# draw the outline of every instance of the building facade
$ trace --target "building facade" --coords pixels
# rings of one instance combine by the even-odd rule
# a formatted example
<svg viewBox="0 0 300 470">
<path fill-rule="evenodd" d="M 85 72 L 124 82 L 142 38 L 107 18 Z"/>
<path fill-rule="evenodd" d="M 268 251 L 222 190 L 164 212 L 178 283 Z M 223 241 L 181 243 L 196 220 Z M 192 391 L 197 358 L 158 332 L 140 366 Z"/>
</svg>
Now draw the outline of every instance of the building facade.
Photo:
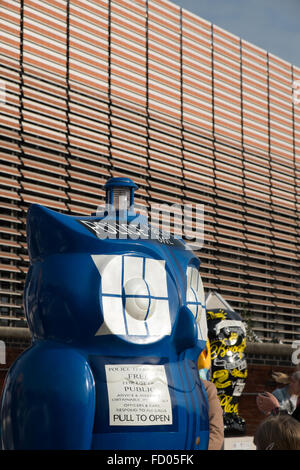
<svg viewBox="0 0 300 470">
<path fill-rule="evenodd" d="M 281 341 L 291 343 L 300 338 L 299 214 L 300 210 L 300 106 L 293 98 L 293 86 L 300 78 L 300 69 L 166 0 L 2 0 L 0 6 L 0 189 L 1 227 L 0 327 L 26 327 L 22 302 L 23 287 L 29 261 L 26 246 L 26 213 L 30 204 L 36 202 L 58 211 L 80 215 L 93 213 L 104 195 L 102 186 L 110 176 L 129 176 L 139 185 L 136 200 L 144 209 L 156 202 L 184 205 L 203 203 L 205 212 L 205 244 L 199 252 L 205 289 L 218 291 L 239 312 L 250 320 L 253 331 L 265 341 Z"/>
</svg>

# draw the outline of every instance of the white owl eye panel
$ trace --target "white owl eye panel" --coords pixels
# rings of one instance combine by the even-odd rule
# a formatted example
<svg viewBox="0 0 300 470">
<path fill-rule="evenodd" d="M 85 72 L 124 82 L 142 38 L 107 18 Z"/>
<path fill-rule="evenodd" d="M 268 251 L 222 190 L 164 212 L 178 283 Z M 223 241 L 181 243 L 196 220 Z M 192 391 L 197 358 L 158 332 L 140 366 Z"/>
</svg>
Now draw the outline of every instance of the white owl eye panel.
<svg viewBox="0 0 300 470">
<path fill-rule="evenodd" d="M 128 337 L 129 341 L 146 343 L 156 341 L 162 337 L 171 334 L 171 324 L 167 282 L 167 275 L 165 267 L 165 261 L 138 256 L 118 255 L 91 255 L 101 277 L 100 293 L 102 301 L 103 316 L 104 320 L 96 335 L 106 335 L 111 334 Z"/>
<path fill-rule="evenodd" d="M 187 280 L 186 299 L 186 303 L 187 307 L 191 310 L 195 318 L 197 324 L 198 334 L 198 339 L 207 341 L 207 322 L 206 315 L 205 296 L 204 289 L 201 277 L 199 272 L 197 268 L 193 266 L 188 266 L 186 273 Z"/>
</svg>

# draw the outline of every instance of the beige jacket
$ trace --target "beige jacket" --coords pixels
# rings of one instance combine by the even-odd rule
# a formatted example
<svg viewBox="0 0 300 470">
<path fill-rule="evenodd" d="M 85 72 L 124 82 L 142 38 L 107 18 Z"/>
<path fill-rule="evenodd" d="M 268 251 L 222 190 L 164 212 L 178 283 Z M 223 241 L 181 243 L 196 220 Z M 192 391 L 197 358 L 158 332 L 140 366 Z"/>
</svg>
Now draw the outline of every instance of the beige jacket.
<svg viewBox="0 0 300 470">
<path fill-rule="evenodd" d="M 217 390 L 215 385 L 211 381 L 203 380 L 204 387 L 205 387 L 208 399 L 209 407 L 209 443 L 208 450 L 222 450 L 223 445 L 224 441 L 224 430 L 223 411 L 217 394 Z"/>
</svg>

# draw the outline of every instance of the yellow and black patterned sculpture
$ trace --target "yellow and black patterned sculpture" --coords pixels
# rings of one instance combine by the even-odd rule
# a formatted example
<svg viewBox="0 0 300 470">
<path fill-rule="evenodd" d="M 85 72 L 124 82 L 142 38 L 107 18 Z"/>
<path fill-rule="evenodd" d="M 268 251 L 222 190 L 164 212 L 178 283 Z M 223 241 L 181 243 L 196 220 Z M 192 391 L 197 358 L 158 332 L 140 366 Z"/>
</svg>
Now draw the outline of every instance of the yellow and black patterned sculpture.
<svg viewBox="0 0 300 470">
<path fill-rule="evenodd" d="M 221 405 L 223 409 L 225 435 L 237 435 L 244 434 L 245 430 L 245 421 L 239 414 L 239 399 L 246 382 L 247 372 L 247 364 L 245 356 L 246 336 L 246 331 L 245 326 L 240 315 L 232 309 L 230 305 L 216 292 L 211 292 L 206 301 L 208 332 L 210 347 L 211 364 L 210 379 L 216 386 Z"/>
</svg>

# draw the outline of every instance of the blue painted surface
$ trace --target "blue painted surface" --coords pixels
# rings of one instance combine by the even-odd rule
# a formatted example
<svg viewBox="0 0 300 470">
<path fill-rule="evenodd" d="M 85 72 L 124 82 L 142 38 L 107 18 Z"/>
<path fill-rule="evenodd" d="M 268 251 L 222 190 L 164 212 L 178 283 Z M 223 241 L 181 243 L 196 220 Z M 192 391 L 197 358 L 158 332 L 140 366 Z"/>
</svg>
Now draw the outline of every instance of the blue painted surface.
<svg viewBox="0 0 300 470">
<path fill-rule="evenodd" d="M 28 246 L 31 264 L 26 280 L 24 302 L 28 324 L 33 336 L 33 344 L 15 362 L 8 373 L 2 398 L 1 411 L 2 441 L 5 449 L 208 449 L 208 407 L 206 393 L 199 379 L 197 360 L 207 340 L 198 338 L 195 317 L 187 305 L 186 296 L 187 283 L 186 272 L 188 266 L 199 267 L 199 261 L 192 251 L 180 240 L 172 240 L 170 245 L 158 240 L 136 239 L 99 239 L 94 229 L 101 217 L 76 217 L 63 215 L 39 205 L 32 205 L 28 212 L 27 224 Z M 147 335 L 121 334 L 96 334 L 104 323 L 102 281 L 91 255 L 131 256 L 138 260 L 159 260 L 164 263 L 166 273 L 169 311 L 171 332 L 149 342 L 151 331 L 147 330 Z M 109 421 L 110 409 L 105 367 L 112 364 L 147 365 L 163 367 L 166 374 L 172 413 L 172 422 L 146 426 L 130 425 L 111 426 Z M 148 316 L 151 302 L 162 300 L 147 294 L 139 296 L 148 303 L 145 325 L 151 325 Z M 145 224 L 146 220 L 135 214 L 128 221 L 138 220 Z M 122 289 L 121 302 L 126 303 L 126 296 Z M 200 437 L 200 445 L 195 443 Z"/>
</svg>

